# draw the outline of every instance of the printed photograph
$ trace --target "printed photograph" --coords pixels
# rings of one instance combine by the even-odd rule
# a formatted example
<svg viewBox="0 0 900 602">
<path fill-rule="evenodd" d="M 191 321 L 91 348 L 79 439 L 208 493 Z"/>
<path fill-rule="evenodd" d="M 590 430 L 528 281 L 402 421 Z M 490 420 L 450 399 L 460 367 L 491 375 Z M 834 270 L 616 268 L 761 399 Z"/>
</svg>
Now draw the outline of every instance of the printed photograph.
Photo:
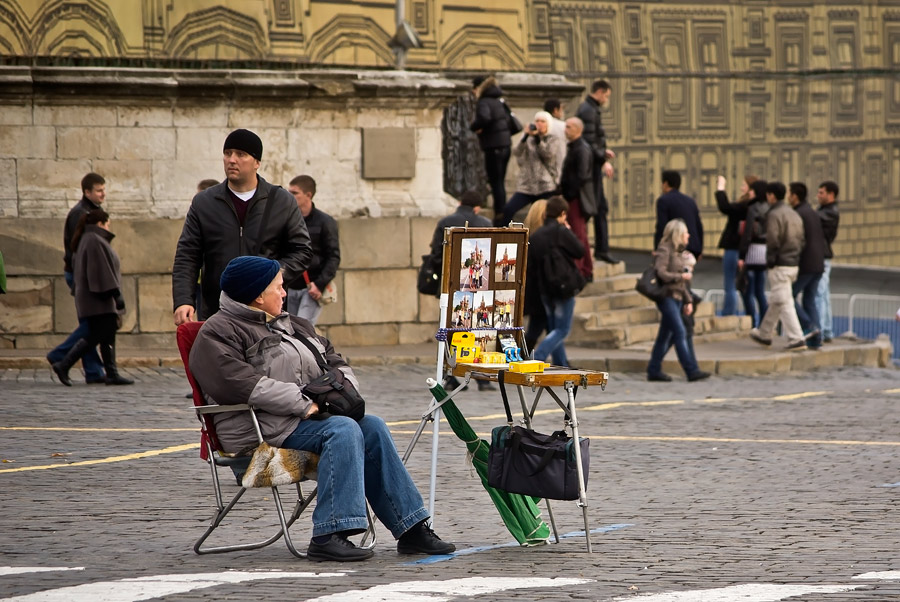
<svg viewBox="0 0 900 602">
<path fill-rule="evenodd" d="M 495 261 L 495 282 L 515 282 L 516 276 L 517 244 L 506 244 L 498 243 L 496 248 Z"/>
<path fill-rule="evenodd" d="M 462 239 L 461 244 L 460 291 L 488 290 L 489 286 L 490 251 L 491 238 Z"/>
<path fill-rule="evenodd" d="M 474 330 L 473 333 L 480 348 L 482 353 L 487 352 L 493 352 L 497 351 L 497 330 Z"/>
<path fill-rule="evenodd" d="M 493 326 L 496 328 L 510 328 L 514 326 L 515 306 L 515 290 L 500 290 L 494 292 L 494 309 Z"/>
<path fill-rule="evenodd" d="M 479 291 L 474 293 L 473 308 L 473 328 L 489 328 L 493 326 L 494 303 L 494 291 Z"/>
<path fill-rule="evenodd" d="M 458 291 L 453 294 L 452 306 L 450 314 L 450 322 L 449 327 L 454 328 L 463 328 L 468 329 L 472 328 L 472 309 L 474 305 L 474 293 L 462 291 Z"/>
</svg>

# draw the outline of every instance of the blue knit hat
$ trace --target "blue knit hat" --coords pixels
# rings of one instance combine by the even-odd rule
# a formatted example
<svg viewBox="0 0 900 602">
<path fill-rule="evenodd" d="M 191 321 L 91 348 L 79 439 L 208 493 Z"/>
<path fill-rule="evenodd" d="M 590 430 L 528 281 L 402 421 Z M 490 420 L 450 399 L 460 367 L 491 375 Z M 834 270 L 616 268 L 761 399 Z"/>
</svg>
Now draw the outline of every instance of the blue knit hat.
<svg viewBox="0 0 900 602">
<path fill-rule="evenodd" d="M 280 263 L 276 260 L 255 256 L 239 256 L 230 261 L 223 272 L 220 279 L 220 287 L 231 299 L 244 304 L 248 304 L 256 299 L 268 286 L 274 280 L 280 269 Z"/>
</svg>

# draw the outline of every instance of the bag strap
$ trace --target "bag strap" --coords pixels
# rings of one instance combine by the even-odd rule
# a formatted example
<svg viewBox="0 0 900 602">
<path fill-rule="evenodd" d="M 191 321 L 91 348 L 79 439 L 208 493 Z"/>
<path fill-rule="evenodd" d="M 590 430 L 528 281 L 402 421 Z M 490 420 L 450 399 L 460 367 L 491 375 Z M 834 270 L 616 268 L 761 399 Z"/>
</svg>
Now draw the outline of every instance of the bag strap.
<svg viewBox="0 0 900 602">
<path fill-rule="evenodd" d="M 295 338 L 307 347 L 315 356 L 317 364 L 324 372 L 328 372 L 329 366 L 320 351 L 304 336 L 295 336 Z"/>
<path fill-rule="evenodd" d="M 547 467 L 554 457 L 557 451 L 552 448 L 545 449 L 540 461 L 535 470 L 527 475 L 529 477 L 533 477 L 539 474 Z M 511 447 L 515 452 L 520 448 L 521 436 L 517 433 L 513 435 L 513 439 Z"/>
<path fill-rule="evenodd" d="M 509 426 L 513 426 L 513 420 L 505 386 L 505 370 L 500 370 L 498 373 L 498 382 Z"/>
</svg>

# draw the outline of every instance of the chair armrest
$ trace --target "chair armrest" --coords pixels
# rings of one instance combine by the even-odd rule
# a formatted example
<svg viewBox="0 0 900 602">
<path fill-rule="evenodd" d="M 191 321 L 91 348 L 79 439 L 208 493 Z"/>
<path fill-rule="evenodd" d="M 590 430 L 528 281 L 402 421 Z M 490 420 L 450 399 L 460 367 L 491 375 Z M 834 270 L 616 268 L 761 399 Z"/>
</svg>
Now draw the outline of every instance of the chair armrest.
<svg viewBox="0 0 900 602">
<path fill-rule="evenodd" d="M 212 414 L 239 411 L 245 411 L 253 409 L 249 404 L 234 404 L 232 405 L 219 405 L 197 406 L 192 406 L 192 409 L 199 415 Z"/>
</svg>

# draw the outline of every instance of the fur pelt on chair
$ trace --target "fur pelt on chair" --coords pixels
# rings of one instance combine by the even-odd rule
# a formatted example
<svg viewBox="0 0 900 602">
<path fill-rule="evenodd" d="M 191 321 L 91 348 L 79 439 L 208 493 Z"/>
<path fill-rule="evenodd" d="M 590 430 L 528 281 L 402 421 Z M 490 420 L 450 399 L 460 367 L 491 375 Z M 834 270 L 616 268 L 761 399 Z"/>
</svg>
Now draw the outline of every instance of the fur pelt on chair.
<svg viewBox="0 0 900 602">
<path fill-rule="evenodd" d="M 270 487 L 295 483 L 304 478 L 315 480 L 319 456 L 311 452 L 274 447 L 262 442 L 254 451 L 248 468 L 243 477 L 242 486 L 246 488 Z"/>
</svg>

